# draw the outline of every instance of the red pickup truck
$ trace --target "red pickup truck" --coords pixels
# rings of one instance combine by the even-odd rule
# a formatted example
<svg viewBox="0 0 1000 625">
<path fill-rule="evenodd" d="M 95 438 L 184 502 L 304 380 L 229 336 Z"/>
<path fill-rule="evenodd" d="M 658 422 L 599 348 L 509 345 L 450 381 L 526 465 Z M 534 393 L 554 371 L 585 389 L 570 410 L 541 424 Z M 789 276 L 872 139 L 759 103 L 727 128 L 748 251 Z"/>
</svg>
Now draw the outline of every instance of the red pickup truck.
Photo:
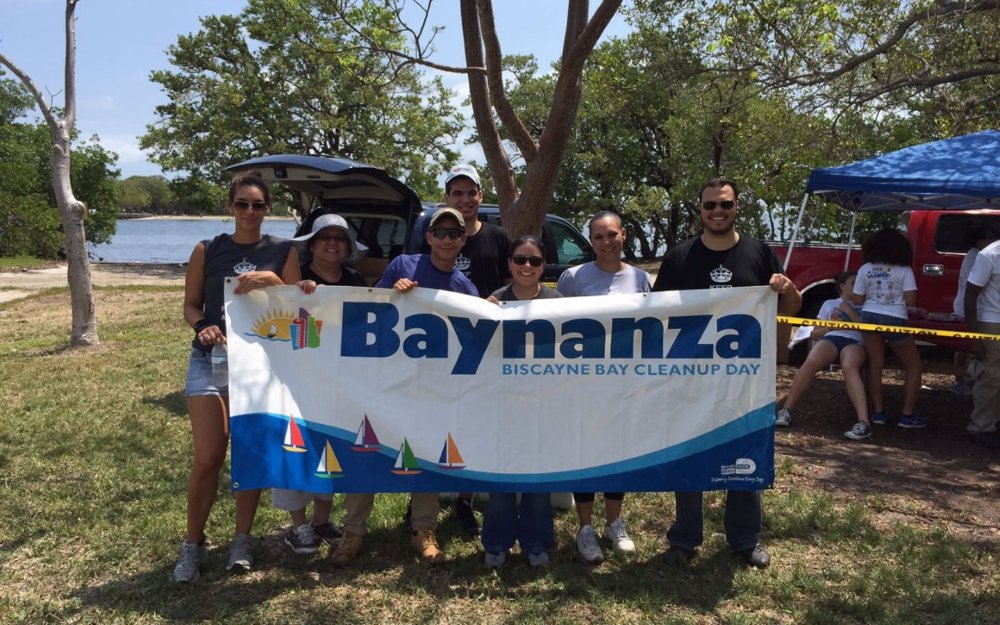
<svg viewBox="0 0 1000 625">
<path fill-rule="evenodd" d="M 927 318 L 911 320 L 917 326 L 953 330 L 964 330 L 964 325 L 956 322 L 953 313 L 953 303 L 956 293 L 960 267 L 968 248 L 966 241 L 968 230 L 975 226 L 988 226 L 1000 234 L 1000 210 L 983 209 L 979 210 L 923 210 L 904 213 L 900 221 L 900 227 L 907 235 L 913 249 L 914 259 L 913 269 L 916 277 L 918 290 L 918 307 L 927 311 Z M 802 243 L 796 242 L 786 272 L 803 294 L 803 304 L 799 317 L 815 317 L 823 301 L 836 297 L 834 278 L 838 272 L 843 271 L 849 245 Z M 849 270 L 857 270 L 863 262 L 859 245 L 850 246 Z M 771 243 L 772 247 L 783 262 L 788 251 L 788 243 Z M 961 343 L 933 340 L 937 344 L 961 349 Z"/>
</svg>

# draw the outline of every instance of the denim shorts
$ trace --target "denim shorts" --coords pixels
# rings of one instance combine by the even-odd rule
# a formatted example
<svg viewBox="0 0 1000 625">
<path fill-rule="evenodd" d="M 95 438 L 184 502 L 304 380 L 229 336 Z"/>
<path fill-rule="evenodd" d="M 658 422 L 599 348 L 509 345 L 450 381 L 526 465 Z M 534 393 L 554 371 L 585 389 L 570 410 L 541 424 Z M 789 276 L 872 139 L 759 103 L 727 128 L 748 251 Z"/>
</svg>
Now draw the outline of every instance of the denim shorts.
<svg viewBox="0 0 1000 625">
<path fill-rule="evenodd" d="M 851 338 L 840 336 L 827 336 L 823 336 L 818 340 L 823 341 L 828 341 L 836 347 L 838 355 L 848 346 L 855 345 L 863 348 L 863 344 Z"/>
<path fill-rule="evenodd" d="M 864 323 L 882 326 L 905 326 L 908 320 L 884 314 L 864 311 L 860 313 L 861 322 Z M 908 338 L 912 338 L 911 335 L 901 333 L 887 332 L 880 332 L 888 342 L 897 342 Z"/>
<path fill-rule="evenodd" d="M 192 347 L 190 352 L 189 361 L 185 383 L 185 397 L 202 396 L 217 396 L 228 397 L 228 386 L 218 387 L 212 384 L 212 368 L 210 355 Z"/>
</svg>

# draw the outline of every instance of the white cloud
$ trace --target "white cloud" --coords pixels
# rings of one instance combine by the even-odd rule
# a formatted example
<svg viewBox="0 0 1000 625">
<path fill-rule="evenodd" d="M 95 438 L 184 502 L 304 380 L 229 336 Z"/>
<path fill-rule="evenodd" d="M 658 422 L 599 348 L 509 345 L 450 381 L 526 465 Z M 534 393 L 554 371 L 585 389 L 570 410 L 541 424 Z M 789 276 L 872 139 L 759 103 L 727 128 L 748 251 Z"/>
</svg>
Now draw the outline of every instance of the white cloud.
<svg viewBox="0 0 1000 625">
<path fill-rule="evenodd" d="M 106 95 L 95 98 L 90 98 L 80 102 L 80 109 L 86 108 L 95 110 L 106 111 L 114 110 L 115 101 L 113 96 L 109 95 Z"/>
<path fill-rule="evenodd" d="M 118 153 L 117 167 L 121 170 L 121 177 L 125 178 L 135 175 L 157 175 L 161 173 L 159 167 L 148 162 L 146 154 L 139 148 L 137 137 L 123 134 L 100 135 L 100 145 L 107 150 Z"/>
</svg>

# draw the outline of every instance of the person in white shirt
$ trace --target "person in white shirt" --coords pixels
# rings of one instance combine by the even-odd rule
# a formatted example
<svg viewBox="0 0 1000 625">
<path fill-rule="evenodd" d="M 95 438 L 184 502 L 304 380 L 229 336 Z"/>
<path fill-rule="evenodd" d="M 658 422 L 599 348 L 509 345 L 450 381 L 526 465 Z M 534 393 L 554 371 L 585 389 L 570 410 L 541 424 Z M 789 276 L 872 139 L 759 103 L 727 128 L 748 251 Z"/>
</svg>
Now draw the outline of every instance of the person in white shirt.
<svg viewBox="0 0 1000 625">
<path fill-rule="evenodd" d="M 805 361 L 797 371 L 782 409 L 777 412 L 775 425 L 780 426 L 790 426 L 792 419 L 792 412 L 798 400 L 808 389 L 817 373 L 835 362 L 840 362 L 848 394 L 857 416 L 857 423 L 844 434 L 848 439 L 859 440 L 869 437 L 871 433 L 864 383 L 861 374 L 866 358 L 862 334 L 858 330 L 817 327 L 812 330 L 813 345 Z M 817 318 L 823 320 L 848 321 L 860 321 L 860 315 L 848 300 L 855 283 L 856 273 L 845 271 L 836 276 L 835 283 L 840 297 L 828 300 L 821 306 Z"/>
<path fill-rule="evenodd" d="M 956 295 L 953 305 L 953 310 L 958 317 L 965 318 L 964 302 L 968 277 L 980 251 L 998 238 L 989 228 L 982 226 L 973 226 L 966 234 L 966 244 L 969 248 L 960 268 Z M 955 351 L 953 362 L 955 369 L 955 382 L 948 390 L 957 395 L 972 395 L 972 380 L 964 376 L 969 362 L 969 352 L 963 351 Z"/>
<path fill-rule="evenodd" d="M 981 340 L 976 342 L 975 360 L 970 368 L 975 382 L 973 389 L 973 409 L 970 415 L 970 423 L 967 429 L 975 441 L 993 449 L 1000 449 L 1000 434 L 996 431 L 1000 418 L 1000 340 Z M 1000 335 L 1000 240 L 987 246 L 980 252 L 970 273 L 966 287 L 964 306 L 967 323 L 973 332 Z"/>
<path fill-rule="evenodd" d="M 905 326 L 908 320 L 908 308 L 916 305 L 917 292 L 916 281 L 912 268 L 913 254 L 908 239 L 895 228 L 885 228 L 868 236 L 862 245 L 862 253 L 866 262 L 859 270 L 851 297 L 854 304 L 862 304 L 861 322 L 882 326 Z M 902 410 L 896 425 L 909 429 L 927 427 L 927 419 L 914 411 L 921 383 L 922 362 L 914 340 L 911 335 L 886 331 L 882 332 L 864 332 L 863 336 L 869 361 L 868 373 L 869 389 L 873 410 L 870 419 L 873 425 L 883 425 L 887 422 L 882 393 L 882 375 L 885 359 L 886 341 L 906 368 Z"/>
<path fill-rule="evenodd" d="M 623 262 L 621 256 L 626 236 L 620 216 L 610 211 L 602 211 L 593 216 L 589 223 L 589 235 L 597 260 L 570 268 L 561 274 L 556 289 L 565 297 L 610 295 L 610 294 L 651 292 L 652 280 L 648 273 Z M 603 561 L 603 553 L 599 545 L 597 534 L 592 525 L 595 492 L 574 492 L 574 498 L 580 522 L 580 528 L 577 534 L 577 545 L 580 556 L 586 563 L 597 563 Z M 616 551 L 630 553 L 635 550 L 634 542 L 628 534 L 621 518 L 624 492 L 604 492 L 606 522 L 603 533 Z"/>
</svg>

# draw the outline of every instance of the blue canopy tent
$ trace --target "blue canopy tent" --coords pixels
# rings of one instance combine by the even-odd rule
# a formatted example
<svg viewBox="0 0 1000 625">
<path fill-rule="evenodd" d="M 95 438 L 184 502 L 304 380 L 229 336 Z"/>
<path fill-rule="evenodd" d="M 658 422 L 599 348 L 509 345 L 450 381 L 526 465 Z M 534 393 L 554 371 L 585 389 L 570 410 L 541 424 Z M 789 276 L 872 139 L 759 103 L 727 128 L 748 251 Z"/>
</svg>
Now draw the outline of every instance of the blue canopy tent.
<svg viewBox="0 0 1000 625">
<path fill-rule="evenodd" d="M 803 214 L 809 197 L 816 196 L 852 211 L 851 236 L 852 241 L 858 211 L 897 211 L 908 210 L 1000 208 L 1000 132 L 992 129 L 976 133 L 909 147 L 880 156 L 835 167 L 814 169 L 811 173 L 785 261 L 787 267 L 800 227 Z"/>
</svg>

